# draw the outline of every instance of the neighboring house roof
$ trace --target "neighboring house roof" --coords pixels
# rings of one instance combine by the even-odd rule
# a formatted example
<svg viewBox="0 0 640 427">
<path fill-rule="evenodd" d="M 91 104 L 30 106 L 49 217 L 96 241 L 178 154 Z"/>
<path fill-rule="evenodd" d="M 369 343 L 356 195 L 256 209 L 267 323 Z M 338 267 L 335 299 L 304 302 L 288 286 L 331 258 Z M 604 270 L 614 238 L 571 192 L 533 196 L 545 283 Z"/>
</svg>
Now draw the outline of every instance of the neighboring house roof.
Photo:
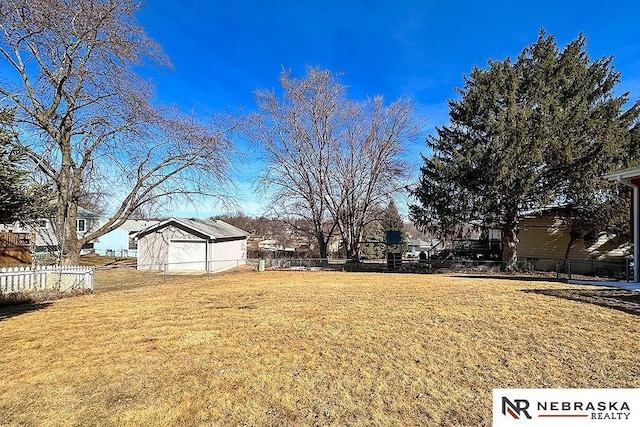
<svg viewBox="0 0 640 427">
<path fill-rule="evenodd" d="M 140 231 L 146 228 L 161 222 L 161 220 L 157 219 L 128 219 L 122 224 L 120 228 L 122 228 L 127 231 L 131 233 Z"/>
<path fill-rule="evenodd" d="M 277 240 L 273 239 L 269 239 L 265 240 L 262 240 L 258 242 L 258 245 L 278 245 L 281 243 Z"/>
<path fill-rule="evenodd" d="M 249 233 L 225 222 L 221 220 L 213 220 L 177 218 L 170 218 L 161 222 L 152 225 L 138 232 L 135 236 L 137 238 L 161 228 L 163 228 L 171 224 L 176 224 L 185 228 L 190 229 L 208 237 L 213 240 L 220 239 L 224 239 L 245 238 L 249 236 Z"/>
<path fill-rule="evenodd" d="M 520 215 L 525 218 L 534 218 L 543 216 L 554 215 L 569 216 L 575 211 L 581 209 L 574 204 L 568 203 L 563 204 L 557 204 L 544 206 L 539 208 L 521 212 Z"/>
<path fill-rule="evenodd" d="M 408 241 L 408 245 L 417 246 L 432 246 L 437 244 L 441 242 L 441 240 L 437 239 L 431 239 L 430 241 L 426 241 L 419 239 L 411 239 L 409 240 Z"/>
<path fill-rule="evenodd" d="M 80 218 L 95 218 L 100 217 L 100 215 L 94 212 L 80 206 L 78 206 L 77 211 L 77 217 Z"/>
<path fill-rule="evenodd" d="M 86 219 L 97 218 L 101 217 L 101 215 L 83 207 L 78 205 L 77 210 L 77 218 L 82 219 Z M 53 218 L 55 215 L 56 209 L 55 205 L 51 204 L 46 211 L 48 213 L 48 217 Z M 39 219 L 45 219 L 44 217 Z"/>
</svg>

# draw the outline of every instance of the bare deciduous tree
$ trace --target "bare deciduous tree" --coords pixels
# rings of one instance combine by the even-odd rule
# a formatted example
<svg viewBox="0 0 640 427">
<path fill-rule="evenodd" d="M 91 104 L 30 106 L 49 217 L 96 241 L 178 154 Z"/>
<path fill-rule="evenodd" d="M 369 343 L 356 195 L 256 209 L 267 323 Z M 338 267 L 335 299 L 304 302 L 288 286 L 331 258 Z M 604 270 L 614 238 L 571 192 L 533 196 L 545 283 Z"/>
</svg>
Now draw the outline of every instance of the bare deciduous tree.
<svg viewBox="0 0 640 427">
<path fill-rule="evenodd" d="M 313 228 L 312 232 L 317 241 L 320 257 L 326 258 L 328 245 L 336 226 L 329 211 L 327 190 L 329 183 L 333 156 L 338 147 L 341 129 L 340 122 L 340 103 L 344 98 L 344 89 L 327 70 L 309 69 L 306 79 L 293 79 L 284 71 L 279 78 L 284 92 L 281 100 L 273 91 L 257 91 L 257 102 L 262 113 L 254 117 L 251 138 L 262 143 L 266 157 L 266 168 L 261 180 L 263 185 L 272 190 L 273 211 L 281 218 L 300 217 L 309 221 Z"/>
<path fill-rule="evenodd" d="M 379 96 L 361 103 L 347 100 L 345 88 L 330 71 L 309 67 L 305 78 L 295 79 L 284 71 L 279 78 L 284 91 L 281 99 L 272 91 L 258 91 L 257 98 L 261 112 L 255 119 L 251 138 L 262 143 L 267 157 L 267 167 L 261 182 L 272 191 L 274 211 L 282 215 L 306 218 L 313 226 L 313 232 L 318 242 L 321 257 L 326 257 L 328 244 L 335 231 L 339 231 L 349 258 L 357 258 L 364 227 L 373 219 L 371 208 L 390 199 L 393 192 L 402 186 L 406 168 L 401 160 L 403 144 L 417 133 L 418 127 L 413 117 L 413 107 L 409 101 L 401 99 L 386 107 Z"/>
<path fill-rule="evenodd" d="M 407 165 L 401 158 L 406 142 L 415 137 L 418 131 L 418 125 L 413 116 L 413 104 L 407 100 L 401 98 L 388 106 L 384 106 L 382 97 L 378 96 L 361 103 L 348 102 L 343 112 L 345 135 L 339 150 L 335 152 L 335 161 L 329 194 L 331 212 L 337 223 L 348 258 L 357 259 L 359 255 L 359 248 L 365 228 L 369 222 L 376 220 L 377 206 L 385 204 L 406 184 L 407 172 Z"/>
<path fill-rule="evenodd" d="M 145 205 L 170 198 L 182 198 L 201 194 L 219 196 L 220 184 L 226 181 L 231 146 L 227 136 L 228 127 L 218 122 L 203 123 L 174 109 L 162 109 L 153 104 L 153 87 L 135 72 L 134 68 L 150 62 L 160 66 L 170 66 L 160 47 L 148 37 L 133 16 L 141 5 L 131 0 L 5 0 L 0 5 L 0 52 L 5 64 L 3 68 L 14 73 L 0 83 L 0 91 L 5 105 L 15 108 L 21 144 L 35 165 L 34 169 L 52 182 L 57 191 L 54 220 L 59 240 L 64 242 L 64 254 L 72 262 L 77 260 L 82 245 L 118 227 L 134 212 Z M 83 202 L 82 194 L 98 194 L 108 201 L 113 214 L 99 229 L 79 238 L 75 230 L 78 207 Z"/>
</svg>

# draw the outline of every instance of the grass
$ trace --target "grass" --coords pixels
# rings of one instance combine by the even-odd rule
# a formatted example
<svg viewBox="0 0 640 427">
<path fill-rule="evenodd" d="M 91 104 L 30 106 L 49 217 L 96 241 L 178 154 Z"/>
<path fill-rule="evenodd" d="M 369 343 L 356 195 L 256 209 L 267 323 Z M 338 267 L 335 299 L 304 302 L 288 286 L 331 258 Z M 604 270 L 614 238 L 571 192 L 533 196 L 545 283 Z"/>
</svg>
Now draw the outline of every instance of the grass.
<svg viewBox="0 0 640 427">
<path fill-rule="evenodd" d="M 0 311 L 0 425 L 190 426 L 194 425 L 265 426 L 288 425 L 370 425 L 490 426 L 492 388 L 569 387 L 592 388 L 640 388 L 640 323 L 636 314 L 561 297 L 553 291 L 593 292 L 593 288 L 545 282 L 455 277 L 436 275 L 359 274 L 318 272 L 247 272 L 174 278 L 162 285 L 155 276 L 138 276 L 133 272 L 112 272 L 111 280 L 99 280 L 96 293 L 7 312 Z"/>
<path fill-rule="evenodd" d="M 95 254 L 91 254 L 81 255 L 79 261 L 79 265 L 87 266 L 91 266 L 98 267 L 108 265 L 135 264 L 136 262 L 136 258 L 121 257 L 107 256 Z"/>
</svg>

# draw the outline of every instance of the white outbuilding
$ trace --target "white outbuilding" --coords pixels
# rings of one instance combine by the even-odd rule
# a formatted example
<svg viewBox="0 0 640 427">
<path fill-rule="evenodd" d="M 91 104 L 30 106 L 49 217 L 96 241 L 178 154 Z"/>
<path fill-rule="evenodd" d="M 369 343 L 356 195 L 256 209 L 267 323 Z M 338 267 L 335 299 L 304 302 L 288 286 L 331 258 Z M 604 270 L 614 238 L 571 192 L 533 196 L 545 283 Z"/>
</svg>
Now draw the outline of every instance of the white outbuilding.
<svg viewBox="0 0 640 427">
<path fill-rule="evenodd" d="M 218 272 L 246 264 L 247 254 L 247 241 L 249 233 L 220 220 L 214 220 L 170 218 L 142 230 L 136 234 L 138 250 L 137 269 L 143 270 L 188 271 Z"/>
</svg>

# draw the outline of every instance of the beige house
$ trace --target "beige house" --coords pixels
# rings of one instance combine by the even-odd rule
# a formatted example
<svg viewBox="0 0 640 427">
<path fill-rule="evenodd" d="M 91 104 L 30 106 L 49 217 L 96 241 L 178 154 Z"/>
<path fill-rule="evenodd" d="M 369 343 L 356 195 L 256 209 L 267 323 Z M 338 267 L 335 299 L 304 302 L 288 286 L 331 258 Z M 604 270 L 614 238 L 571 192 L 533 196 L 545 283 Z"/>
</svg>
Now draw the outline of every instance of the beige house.
<svg viewBox="0 0 640 427">
<path fill-rule="evenodd" d="M 138 251 L 137 268 L 143 270 L 190 271 L 215 272 L 223 271 L 246 263 L 248 233 L 221 220 L 212 220 L 171 218 L 142 230 L 135 235 Z"/>
<path fill-rule="evenodd" d="M 625 240 L 619 240 L 615 234 L 602 233 L 594 243 L 587 243 L 581 239 L 574 240 L 569 249 L 570 239 L 570 228 L 562 218 L 531 217 L 520 220 L 519 229 L 518 257 L 527 258 L 539 258 L 562 259 L 566 258 L 574 260 L 622 260 L 631 254 L 631 245 Z"/>
</svg>

